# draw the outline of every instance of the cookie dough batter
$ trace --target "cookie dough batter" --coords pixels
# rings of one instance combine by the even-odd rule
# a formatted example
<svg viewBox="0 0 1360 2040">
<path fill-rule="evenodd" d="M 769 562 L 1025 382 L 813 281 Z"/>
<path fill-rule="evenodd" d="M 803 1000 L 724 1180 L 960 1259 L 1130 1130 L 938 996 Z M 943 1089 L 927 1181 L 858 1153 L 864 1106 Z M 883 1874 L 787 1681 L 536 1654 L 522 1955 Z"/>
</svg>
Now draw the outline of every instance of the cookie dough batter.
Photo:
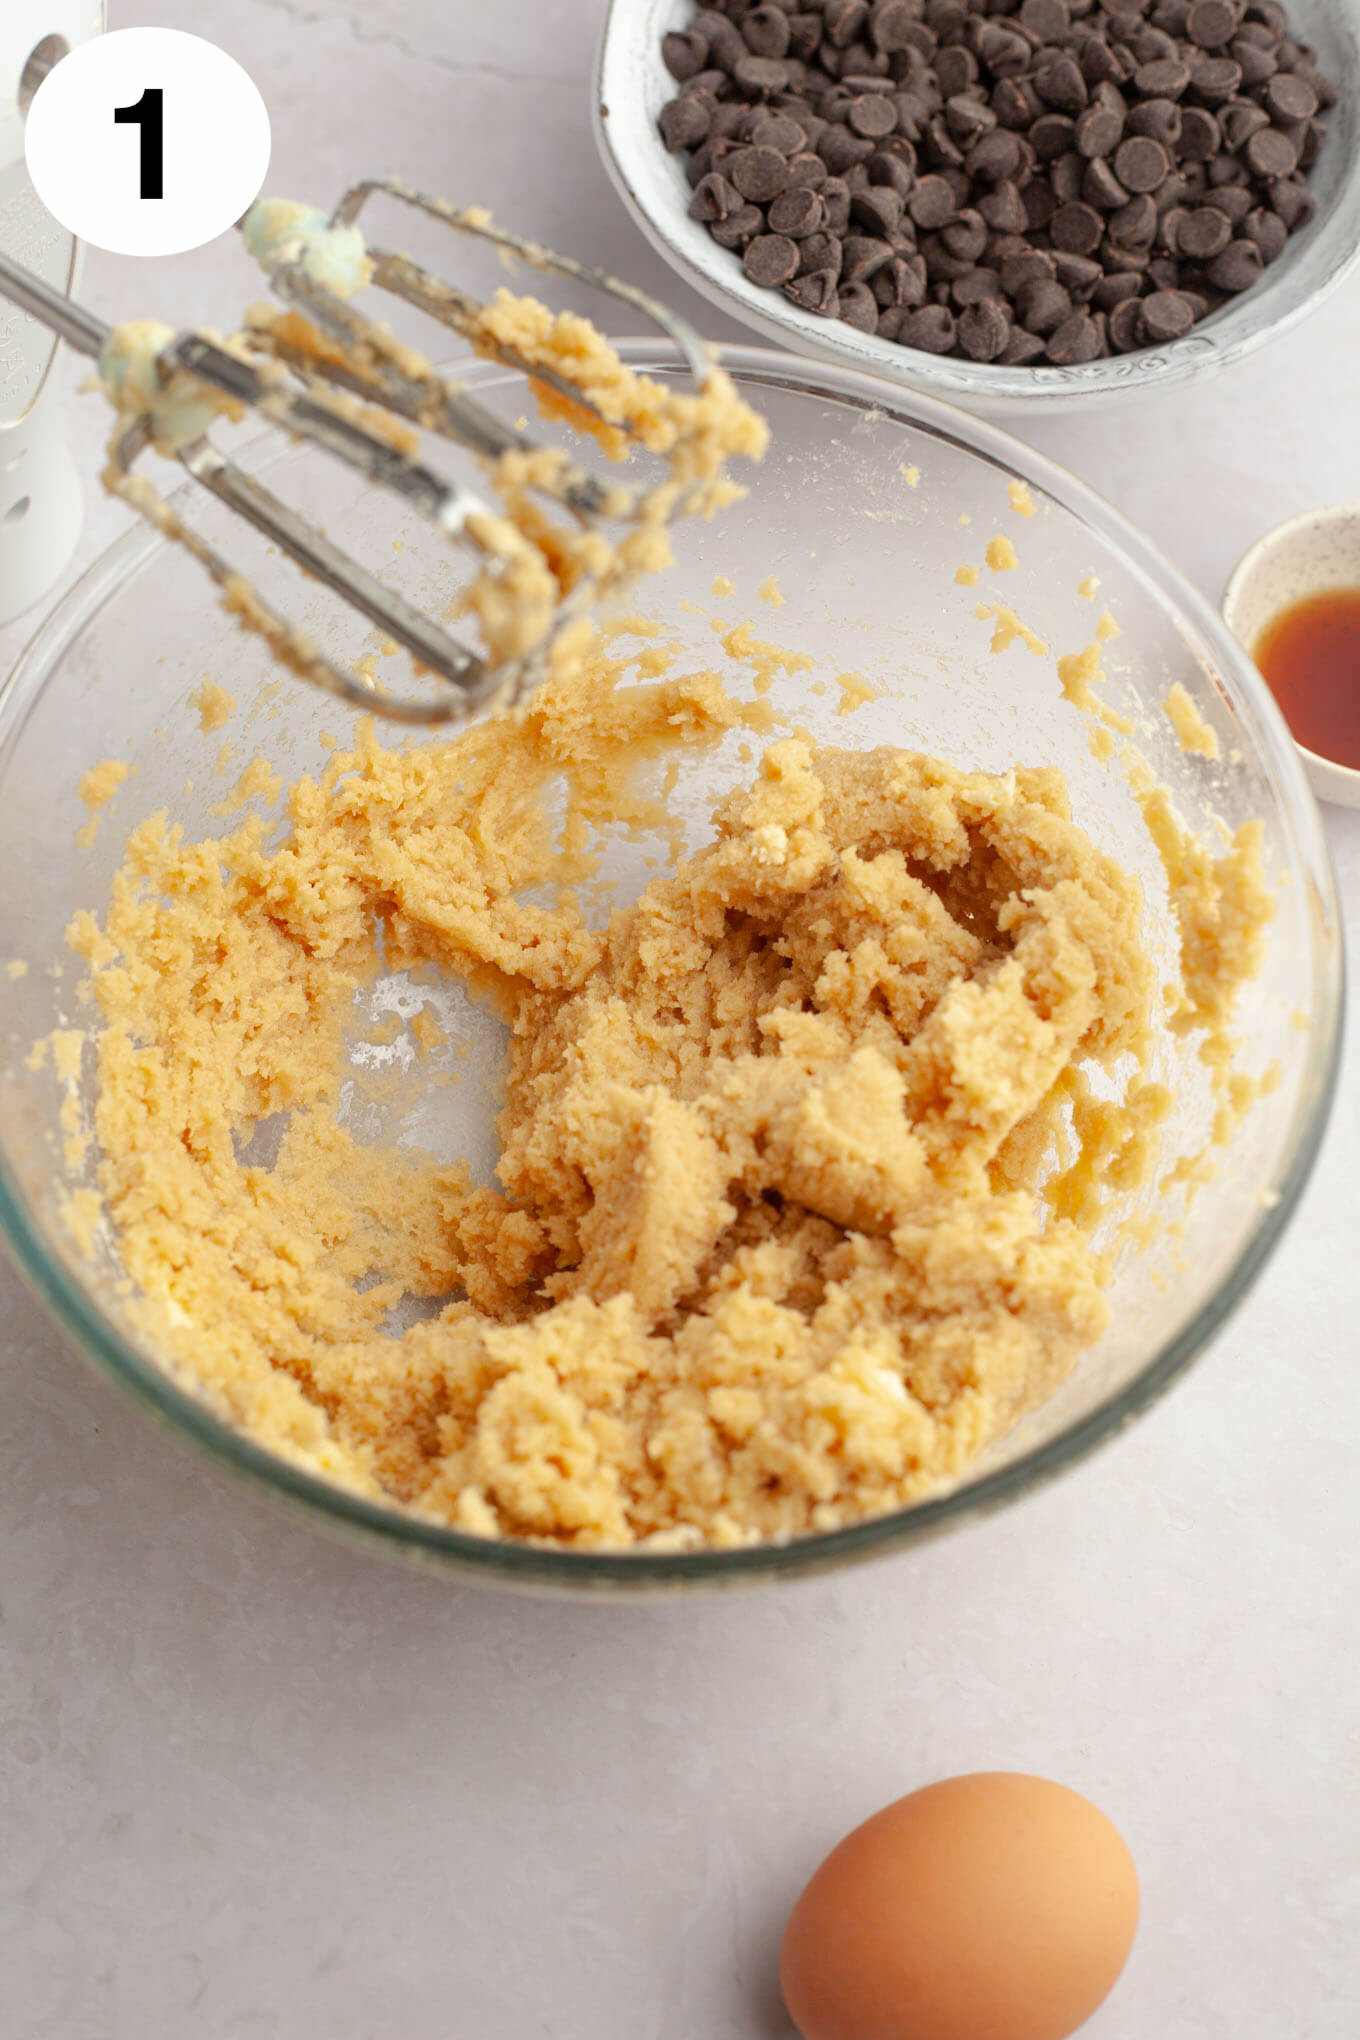
<svg viewBox="0 0 1360 2040">
<path fill-rule="evenodd" d="M 108 915 L 76 924 L 103 1018 L 97 1041 L 100 1184 L 143 1328 L 176 1368 L 259 1442 L 352 1488 L 473 1532 L 580 1546 L 729 1545 L 829 1528 L 912 1500 L 953 1475 L 1057 1385 L 1107 1321 L 1101 1213 L 1149 1167 L 1166 1092 L 1145 1076 L 1154 992 L 1136 885 L 1071 822 L 1062 776 L 1044 768 L 981 776 L 899 750 L 845 751 L 775 735 L 748 785 L 720 803 L 708 844 L 595 929 L 577 902 L 602 824 L 660 821 L 636 768 L 668 745 L 711 745 L 740 725 L 771 732 L 765 704 L 731 700 L 713 674 L 632 683 L 598 639 L 566 659 L 524 712 L 474 726 L 452 742 L 389 751 L 373 735 L 291 790 L 285 839 L 254 818 L 224 840 L 188 844 L 162 814 L 134 832 Z M 495 1186 L 413 1151 L 363 1144 L 342 1120 L 355 993 L 382 971 L 421 966 L 459 978 L 510 1022 L 508 1086 Z M 268 1167 L 249 1144 L 261 1121 L 282 1137 Z M 393 1334 L 394 1305 L 427 1298 L 427 1315 Z"/>
</svg>

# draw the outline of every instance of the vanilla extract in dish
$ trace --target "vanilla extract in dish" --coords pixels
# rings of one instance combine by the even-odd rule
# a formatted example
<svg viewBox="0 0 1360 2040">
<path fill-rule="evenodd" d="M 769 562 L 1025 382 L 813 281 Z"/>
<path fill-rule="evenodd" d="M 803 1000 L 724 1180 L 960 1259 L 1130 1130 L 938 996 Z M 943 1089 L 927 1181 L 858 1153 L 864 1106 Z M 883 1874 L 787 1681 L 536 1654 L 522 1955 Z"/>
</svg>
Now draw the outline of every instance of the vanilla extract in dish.
<svg viewBox="0 0 1360 2040">
<path fill-rule="evenodd" d="M 1297 741 L 1313 753 L 1346 767 L 1360 768 L 1360 586 L 1335 588 L 1308 596 L 1279 613 L 1265 626 L 1254 648 L 1254 656 Z"/>
</svg>

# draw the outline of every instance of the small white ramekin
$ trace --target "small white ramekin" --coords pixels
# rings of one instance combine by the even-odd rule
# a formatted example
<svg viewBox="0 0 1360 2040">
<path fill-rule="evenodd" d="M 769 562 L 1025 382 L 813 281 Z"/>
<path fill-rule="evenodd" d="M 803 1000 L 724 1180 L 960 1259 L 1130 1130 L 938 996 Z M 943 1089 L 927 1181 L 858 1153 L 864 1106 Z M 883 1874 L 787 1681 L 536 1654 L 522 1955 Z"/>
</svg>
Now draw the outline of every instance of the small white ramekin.
<svg viewBox="0 0 1360 2040">
<path fill-rule="evenodd" d="M 1233 635 L 1251 655 L 1270 621 L 1297 601 L 1340 587 L 1360 587 L 1360 501 L 1312 510 L 1292 518 L 1266 533 L 1240 560 L 1227 583 L 1222 603 L 1223 617 Z M 1298 748 L 1314 792 L 1322 800 L 1360 808 L 1360 771 L 1317 754 L 1300 744 Z"/>
</svg>

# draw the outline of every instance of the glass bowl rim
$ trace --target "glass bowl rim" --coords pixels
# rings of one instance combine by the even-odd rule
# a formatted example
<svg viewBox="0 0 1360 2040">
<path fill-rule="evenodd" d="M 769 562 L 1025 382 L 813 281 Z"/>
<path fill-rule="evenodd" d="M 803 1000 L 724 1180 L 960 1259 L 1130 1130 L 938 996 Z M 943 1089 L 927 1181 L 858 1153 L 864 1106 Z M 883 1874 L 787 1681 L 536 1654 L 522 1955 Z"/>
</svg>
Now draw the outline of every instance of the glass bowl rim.
<svg viewBox="0 0 1360 2040">
<path fill-rule="evenodd" d="M 765 348 L 724 344 L 716 354 L 740 382 L 827 397 L 919 427 L 1003 468 L 1082 520 L 1210 644 L 1220 673 L 1264 711 L 1273 760 L 1284 782 L 1287 812 L 1317 888 L 1315 926 L 1337 932 L 1323 962 L 1301 1093 L 1278 1178 L 1235 1262 L 1192 1319 L 1155 1351 L 1134 1379 L 1089 1414 L 1015 1460 L 939 1495 L 831 1532 L 728 1549 L 679 1552 L 571 1549 L 474 1536 L 352 1493 L 269 1452 L 226 1421 L 113 1327 L 48 1249 L 0 1146 L 0 1226 L 23 1277 L 88 1360 L 172 1428 L 276 1502 L 294 1503 L 310 1520 L 392 1557 L 444 1569 L 453 1577 L 562 1594 L 731 1586 L 831 1568 L 915 1543 L 1002 1506 L 1071 1467 L 1151 1406 L 1192 1363 L 1245 1296 L 1281 1236 L 1309 1177 L 1327 1122 L 1339 1064 L 1343 999 L 1340 926 L 1332 868 L 1320 819 L 1291 738 L 1261 678 L 1209 603 L 1160 549 L 1092 488 L 1000 427 L 933 396 L 857 370 Z M 169 542 L 139 523 L 103 550 L 42 620 L 0 687 L 0 754 L 8 748 L 72 644 Z M 663 372 L 683 366 L 677 350 L 665 340 L 630 339 L 613 342 L 630 366 Z M 268 429 L 232 456 L 252 472 L 263 471 L 297 450 Z M 463 384 L 484 386 L 509 373 L 496 363 L 458 359 Z M 195 484 L 186 481 L 170 500 L 194 500 Z"/>
</svg>

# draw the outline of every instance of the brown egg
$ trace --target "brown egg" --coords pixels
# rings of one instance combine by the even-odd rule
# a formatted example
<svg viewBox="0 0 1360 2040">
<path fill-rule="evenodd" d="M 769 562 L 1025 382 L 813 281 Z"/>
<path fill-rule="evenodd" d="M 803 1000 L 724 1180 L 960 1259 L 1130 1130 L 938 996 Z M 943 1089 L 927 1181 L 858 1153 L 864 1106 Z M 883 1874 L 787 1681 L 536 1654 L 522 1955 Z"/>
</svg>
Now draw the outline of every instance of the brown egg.
<svg viewBox="0 0 1360 2040">
<path fill-rule="evenodd" d="M 823 1862 L 795 1905 L 782 1942 L 781 1978 L 786 2004 L 804 2040 L 1065 2040 L 1110 1992 L 1129 1954 L 1139 1910 L 1137 1875 L 1128 1848 L 1109 1820 L 1087 1800 L 1064 1786 L 1018 1773 L 981 1773 L 944 1780 L 893 1803 L 848 1835 Z"/>
</svg>

